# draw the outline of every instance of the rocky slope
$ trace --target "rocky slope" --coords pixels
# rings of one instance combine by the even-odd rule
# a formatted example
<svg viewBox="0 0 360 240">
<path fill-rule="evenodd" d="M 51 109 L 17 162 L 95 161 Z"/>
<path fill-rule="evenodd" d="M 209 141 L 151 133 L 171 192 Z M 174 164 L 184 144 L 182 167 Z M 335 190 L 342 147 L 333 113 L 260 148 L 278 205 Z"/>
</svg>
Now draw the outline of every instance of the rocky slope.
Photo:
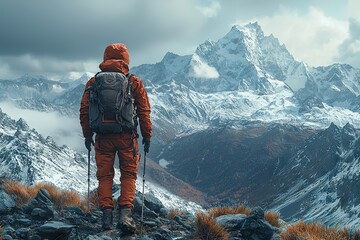
<svg viewBox="0 0 360 240">
<path fill-rule="evenodd" d="M 137 226 L 137 231 L 133 234 L 125 234 L 116 228 L 118 213 L 115 208 L 114 215 L 115 220 L 111 230 L 102 231 L 101 226 L 101 222 L 102 212 L 94 205 L 90 212 L 85 212 L 79 207 L 74 205 L 66 206 L 56 206 L 52 197 L 45 188 L 41 188 L 34 198 L 22 205 L 15 205 L 16 195 L 10 195 L 6 193 L 7 185 L 0 181 L 0 227 L 0 238 L 9 240 L 14 239 L 82 239 L 94 240 L 99 239 L 136 239 L 159 240 L 182 239 L 219 239 L 215 232 L 205 230 L 216 227 L 204 224 L 205 229 L 200 228 L 199 223 L 195 223 L 195 215 L 182 209 L 177 209 L 172 213 L 168 211 L 154 195 L 146 193 L 144 197 L 138 191 L 134 204 L 133 217 Z M 278 228 L 270 225 L 268 221 L 264 219 L 264 212 L 259 208 L 253 210 L 248 216 L 243 214 L 223 214 L 216 218 L 216 222 L 223 228 L 226 235 L 230 236 L 230 239 L 239 239 L 238 237 L 249 239 L 261 239 L 266 240 L 277 239 L 275 232 L 279 232 Z M 142 201 L 144 199 L 144 222 L 141 221 Z"/>
<path fill-rule="evenodd" d="M 16 180 L 27 185 L 31 185 L 40 181 L 54 183 L 60 188 L 77 191 L 84 194 L 87 190 L 88 168 L 88 161 L 87 156 L 82 155 L 65 146 L 59 146 L 49 137 L 45 138 L 33 129 L 30 129 L 26 122 L 22 119 L 16 121 L 0 110 L 0 177 L 5 177 L 11 180 Z M 201 208 L 196 202 L 205 204 L 204 194 L 182 181 L 176 178 L 148 158 L 147 176 L 145 188 L 145 192 L 151 192 L 163 201 L 164 205 L 169 208 L 181 206 L 191 212 L 194 212 Z M 95 190 L 97 186 L 95 161 L 91 155 L 90 168 L 90 188 Z M 137 189 L 142 189 L 142 172 L 140 171 L 137 183 Z M 116 167 L 116 175 L 114 181 L 119 184 L 119 171 Z M 168 184 L 178 186 L 171 189 Z M 172 191 L 172 193 L 163 187 L 166 186 Z M 176 195 L 177 193 L 188 200 L 186 200 Z"/>
</svg>

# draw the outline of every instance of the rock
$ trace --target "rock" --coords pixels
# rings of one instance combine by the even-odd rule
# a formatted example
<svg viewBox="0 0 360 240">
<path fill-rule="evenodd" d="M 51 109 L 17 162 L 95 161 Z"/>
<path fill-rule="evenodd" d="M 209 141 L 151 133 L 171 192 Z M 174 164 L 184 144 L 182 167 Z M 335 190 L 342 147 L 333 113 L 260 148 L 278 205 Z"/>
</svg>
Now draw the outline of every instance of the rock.
<svg viewBox="0 0 360 240">
<path fill-rule="evenodd" d="M 89 235 L 89 237 L 88 235 L 86 239 L 85 237 L 85 240 L 112 240 L 112 238 L 107 236 L 101 236 L 93 235 Z"/>
<path fill-rule="evenodd" d="M 13 239 L 10 235 L 4 234 L 1 239 L 4 240 L 13 240 Z"/>
<path fill-rule="evenodd" d="M 62 222 L 55 221 L 51 221 L 39 227 L 38 231 L 39 235 L 44 239 L 68 239 L 69 236 L 72 230 L 75 226 L 74 225 L 70 225 Z"/>
<path fill-rule="evenodd" d="M 29 235 L 30 228 L 20 228 L 16 230 L 16 235 L 22 239 L 27 239 L 28 237 L 28 233 Z"/>
<path fill-rule="evenodd" d="M 253 239 L 258 239 L 269 240 L 272 238 L 275 229 L 266 221 L 264 219 L 264 212 L 261 208 L 257 207 L 258 208 L 254 208 L 250 215 L 246 219 L 241 229 L 241 232 L 244 237 L 247 237 L 252 240 Z"/>
<path fill-rule="evenodd" d="M 255 221 L 251 219 L 248 218 L 245 222 L 241 230 L 240 230 L 242 237 L 243 235 L 246 239 L 253 240 L 261 239 L 264 240 L 269 240 L 273 237 L 274 232 L 273 228 L 266 222 L 261 220 L 259 221 Z"/>
<path fill-rule="evenodd" d="M 49 194 L 46 189 L 40 189 L 38 193 L 35 198 L 34 198 L 28 203 L 23 206 L 23 209 L 25 213 L 31 214 L 31 215 L 34 219 L 43 220 L 48 220 L 53 218 L 54 216 L 54 207 Z"/>
<path fill-rule="evenodd" d="M 169 212 L 165 207 L 163 208 L 161 208 L 159 212 L 161 216 L 167 216 Z"/>
<path fill-rule="evenodd" d="M 264 214 L 263 209 L 255 208 L 249 216 L 241 214 L 233 214 L 223 215 L 216 218 L 216 222 L 227 230 L 232 237 L 241 237 L 248 240 L 270 240 L 274 233 L 274 229 L 269 223 L 264 220 Z"/>
<path fill-rule="evenodd" d="M 153 227 L 157 226 L 157 223 L 153 221 L 145 221 L 142 223 L 146 226 Z"/>
<path fill-rule="evenodd" d="M 5 225 L 5 227 L 4 225 L 1 233 L 4 235 L 14 236 L 15 232 L 15 229 L 8 225 Z"/>
<path fill-rule="evenodd" d="M 141 215 L 142 207 L 142 199 L 139 198 L 141 197 L 135 197 L 134 202 L 134 208 L 133 210 L 135 214 Z M 160 215 L 155 212 L 149 209 L 145 204 L 143 209 L 144 211 L 144 217 L 151 218 L 156 218 Z"/>
<path fill-rule="evenodd" d="M 27 227 L 31 225 L 32 223 L 32 221 L 28 219 L 24 218 L 19 218 L 21 219 L 17 219 L 16 222 L 17 224 L 21 226 L 25 226 Z"/>
<path fill-rule="evenodd" d="M 243 214 L 226 214 L 228 215 L 223 215 L 216 218 L 216 222 L 222 227 L 229 231 L 240 230 L 247 216 Z"/>
<path fill-rule="evenodd" d="M 17 125 L 18 129 L 24 130 L 22 131 L 29 131 L 30 129 L 28 125 L 24 119 L 22 118 L 21 118 L 16 122 L 16 127 Z"/>
<path fill-rule="evenodd" d="M 37 235 L 39 234 L 33 233 L 29 238 L 29 240 L 42 240 L 41 236 Z"/>
<path fill-rule="evenodd" d="M 46 210 L 48 209 L 34 208 L 31 212 L 31 214 L 32 218 L 40 220 L 47 220 L 52 218 L 53 216 L 53 212 Z"/>
<path fill-rule="evenodd" d="M 154 239 L 149 237 L 148 235 L 144 235 L 142 239 L 143 240 L 154 240 Z"/>
<path fill-rule="evenodd" d="M 255 207 L 252 211 L 249 216 L 250 218 L 259 219 L 264 219 L 264 213 L 263 209 L 259 207 Z"/>
<path fill-rule="evenodd" d="M 84 211 L 80 208 L 76 206 L 70 206 L 66 208 L 66 210 L 73 214 L 75 214 L 81 216 L 85 216 L 85 215 Z"/>
<path fill-rule="evenodd" d="M 152 235 L 152 238 L 156 240 L 167 240 L 168 238 L 164 236 L 159 233 L 154 233 L 156 234 Z"/>
<path fill-rule="evenodd" d="M 153 210 L 155 212 L 160 213 L 161 209 L 165 207 L 164 206 L 158 198 L 156 198 L 152 192 L 148 192 L 150 193 L 145 193 L 144 201 L 146 206 L 151 210 Z"/>
<path fill-rule="evenodd" d="M 0 215 L 4 214 L 9 213 L 16 207 L 16 204 L 13 198 L 4 191 L 0 189 Z"/>
</svg>

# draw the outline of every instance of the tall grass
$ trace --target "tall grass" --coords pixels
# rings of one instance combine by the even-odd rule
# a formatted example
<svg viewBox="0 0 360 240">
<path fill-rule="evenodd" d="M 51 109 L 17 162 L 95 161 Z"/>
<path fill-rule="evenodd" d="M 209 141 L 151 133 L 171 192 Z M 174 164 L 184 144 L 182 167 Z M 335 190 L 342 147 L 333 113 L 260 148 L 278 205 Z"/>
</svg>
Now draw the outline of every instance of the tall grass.
<svg viewBox="0 0 360 240">
<path fill-rule="evenodd" d="M 351 231 L 344 229 L 338 229 L 331 227 L 327 227 L 319 223 L 308 223 L 308 224 L 302 221 L 301 222 L 294 224 L 288 226 L 280 235 L 280 240 L 296 240 L 300 239 L 307 240 L 360 240 L 360 232 L 357 230 L 351 234 Z"/>
<path fill-rule="evenodd" d="M 63 209 L 70 206 L 75 206 L 79 207 L 85 211 L 89 211 L 88 206 L 87 208 L 88 202 L 87 197 L 81 197 L 78 193 L 74 191 L 64 190 L 58 189 L 54 184 L 50 183 L 37 183 L 32 186 L 27 186 L 18 182 L 14 181 L 5 180 L 4 183 L 5 187 L 5 191 L 12 196 L 15 200 L 17 205 L 20 206 L 28 202 L 33 198 L 34 198 L 40 189 L 46 189 L 50 196 L 55 208 L 59 209 Z M 90 206 L 97 206 L 98 199 L 96 193 L 92 193 L 90 196 Z"/>
<path fill-rule="evenodd" d="M 280 215 L 278 213 L 270 212 L 265 212 L 264 217 L 267 222 L 273 226 L 277 227 L 278 229 L 281 225 L 280 220 Z"/>
<path fill-rule="evenodd" d="M 168 212 L 166 217 L 169 219 L 172 219 L 179 215 L 182 216 L 186 216 L 186 211 L 177 209 L 170 209 Z"/>
<path fill-rule="evenodd" d="M 230 239 L 228 234 L 226 230 L 216 223 L 215 219 L 208 215 L 209 214 L 202 213 L 198 213 L 195 218 L 195 234 L 197 238 L 195 239 L 206 240 L 226 240 Z"/>
<path fill-rule="evenodd" d="M 213 208 L 208 211 L 210 217 L 215 218 L 222 215 L 231 214 L 239 214 L 250 215 L 251 211 L 251 209 L 247 208 L 242 204 L 235 208 L 225 207 L 223 207 Z M 267 221 L 272 225 L 276 227 L 280 227 L 280 215 L 276 213 L 270 212 L 265 212 L 264 217 L 266 221 Z"/>
<path fill-rule="evenodd" d="M 229 239 L 229 236 L 225 229 L 218 224 L 217 224 L 215 219 L 220 216 L 230 214 L 239 214 L 250 215 L 251 209 L 248 208 L 241 204 L 237 207 L 233 208 L 229 207 L 220 207 L 209 209 L 207 213 L 198 213 L 195 218 L 195 233 L 196 239 L 207 240 L 216 240 L 218 239 L 225 240 Z M 280 227 L 280 215 L 275 213 L 269 212 L 265 212 L 265 217 L 264 215 L 265 220 L 269 222 L 272 226 Z"/>
</svg>

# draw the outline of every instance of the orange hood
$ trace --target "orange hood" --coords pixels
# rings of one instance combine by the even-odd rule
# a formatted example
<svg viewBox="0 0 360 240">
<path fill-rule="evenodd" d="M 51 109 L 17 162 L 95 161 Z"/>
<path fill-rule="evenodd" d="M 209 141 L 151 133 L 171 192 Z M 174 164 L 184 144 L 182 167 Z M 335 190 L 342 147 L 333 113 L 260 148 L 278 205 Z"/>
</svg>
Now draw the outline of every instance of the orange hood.
<svg viewBox="0 0 360 240">
<path fill-rule="evenodd" d="M 103 71 L 118 71 L 128 75 L 129 71 L 129 55 L 127 47 L 123 44 L 117 43 L 113 44 L 111 44 L 105 49 L 103 62 L 99 65 L 99 68 Z"/>
</svg>

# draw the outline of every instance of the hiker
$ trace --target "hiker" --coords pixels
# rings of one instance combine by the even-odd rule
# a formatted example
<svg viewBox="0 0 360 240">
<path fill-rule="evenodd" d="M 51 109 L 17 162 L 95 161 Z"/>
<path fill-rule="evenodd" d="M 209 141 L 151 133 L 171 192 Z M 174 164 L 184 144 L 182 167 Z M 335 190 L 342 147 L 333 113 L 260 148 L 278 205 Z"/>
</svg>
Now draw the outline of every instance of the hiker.
<svg viewBox="0 0 360 240">
<path fill-rule="evenodd" d="M 146 90 L 140 78 L 129 73 L 129 55 L 127 47 L 123 44 L 111 44 L 105 49 L 103 62 L 98 67 L 102 70 L 88 81 L 82 99 L 80 109 L 80 122 L 85 140 L 85 145 L 90 153 L 91 147 L 93 143 L 95 150 L 95 157 L 97 168 L 96 174 L 98 181 L 98 197 L 99 205 L 103 213 L 102 222 L 102 228 L 105 230 L 111 229 L 113 221 L 113 208 L 112 189 L 114 173 L 114 162 L 116 152 L 118 156 L 120 168 L 121 194 L 117 202 L 119 211 L 117 227 L 125 233 L 133 233 L 137 230 L 132 215 L 133 203 L 135 195 L 135 186 L 140 156 L 138 149 L 137 132 L 137 121 L 139 120 L 141 134 L 143 139 L 144 152 L 148 154 L 150 146 L 150 140 L 152 136 L 152 124 L 150 118 L 150 106 Z M 94 131 L 96 134 L 94 143 L 93 139 Z M 93 116 L 94 112 L 101 116 Z M 122 96 L 126 99 L 122 102 Z M 95 94 L 100 100 L 96 99 Z M 98 86 L 107 86 L 102 88 Z M 116 107 L 121 109 L 115 110 Z M 114 85 L 109 84 L 110 81 Z M 113 100 L 109 100 L 112 96 Z"/>
</svg>

